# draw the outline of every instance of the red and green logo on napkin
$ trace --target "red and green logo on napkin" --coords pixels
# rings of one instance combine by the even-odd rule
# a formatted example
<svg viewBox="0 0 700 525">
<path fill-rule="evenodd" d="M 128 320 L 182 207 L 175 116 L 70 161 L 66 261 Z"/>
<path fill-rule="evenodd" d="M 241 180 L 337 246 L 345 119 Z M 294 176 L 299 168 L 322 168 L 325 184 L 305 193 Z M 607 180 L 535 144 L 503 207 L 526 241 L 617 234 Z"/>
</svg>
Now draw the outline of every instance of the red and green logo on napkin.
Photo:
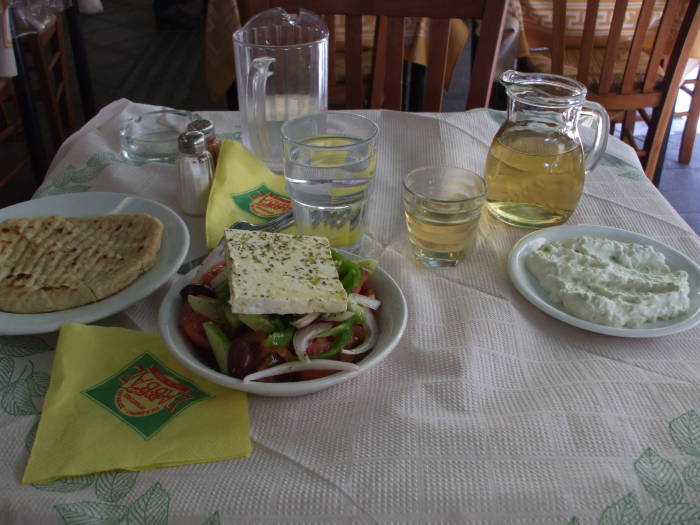
<svg viewBox="0 0 700 525">
<path fill-rule="evenodd" d="M 134 429 L 147 440 L 156 433 L 169 421 L 194 402 L 211 396 L 201 390 L 195 385 L 166 367 L 150 354 L 146 353 L 139 357 L 116 374 L 99 384 L 82 392 L 87 396 L 105 408 L 111 413 Z"/>
</svg>

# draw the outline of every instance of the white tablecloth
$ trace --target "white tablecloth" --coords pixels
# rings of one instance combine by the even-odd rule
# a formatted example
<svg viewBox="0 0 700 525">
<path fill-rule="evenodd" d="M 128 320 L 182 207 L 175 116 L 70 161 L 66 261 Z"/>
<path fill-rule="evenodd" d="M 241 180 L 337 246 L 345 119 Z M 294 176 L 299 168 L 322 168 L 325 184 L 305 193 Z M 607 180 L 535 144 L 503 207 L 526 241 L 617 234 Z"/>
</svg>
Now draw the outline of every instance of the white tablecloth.
<svg viewBox="0 0 700 525">
<path fill-rule="evenodd" d="M 251 431 L 255 450 L 249 458 L 134 473 L 117 501 L 104 500 L 104 485 L 114 479 L 101 474 L 35 487 L 20 484 L 41 406 L 42 388 L 23 392 L 19 379 L 28 367 L 44 381 L 51 372 L 52 337 L 0 337 L 0 440 L 0 521 L 4 523 L 116 523 L 128 516 L 129 523 L 518 523 L 694 523 L 700 522 L 700 384 L 700 327 L 679 334 L 651 339 L 623 339 L 586 332 L 552 319 L 528 303 L 510 283 L 506 270 L 507 251 L 527 232 L 482 216 L 477 247 L 456 269 L 429 270 L 411 257 L 402 214 L 399 178 L 413 167 L 439 162 L 481 170 L 490 141 L 504 115 L 487 109 L 458 114 L 422 115 L 367 111 L 380 127 L 378 169 L 364 251 L 396 279 L 406 295 L 410 311 L 408 329 L 396 350 L 379 366 L 351 381 L 314 395 L 289 400 L 250 396 Z M 118 191 L 155 199 L 178 210 L 174 164 L 131 164 L 119 159 L 117 130 L 120 120 L 145 108 L 122 100 L 108 106 L 63 145 L 38 195 L 80 191 Z M 674 247 L 696 261 L 700 260 L 699 239 L 645 177 L 632 150 L 613 138 L 601 163 L 587 178 L 582 201 L 569 222 L 608 225 L 636 231 Z M 154 330 L 159 292 L 126 311 L 101 323 Z M 237 113 L 202 113 L 213 119 L 221 136 L 237 137 Z M 202 219 L 186 218 L 193 238 L 190 258 L 203 252 Z"/>
</svg>

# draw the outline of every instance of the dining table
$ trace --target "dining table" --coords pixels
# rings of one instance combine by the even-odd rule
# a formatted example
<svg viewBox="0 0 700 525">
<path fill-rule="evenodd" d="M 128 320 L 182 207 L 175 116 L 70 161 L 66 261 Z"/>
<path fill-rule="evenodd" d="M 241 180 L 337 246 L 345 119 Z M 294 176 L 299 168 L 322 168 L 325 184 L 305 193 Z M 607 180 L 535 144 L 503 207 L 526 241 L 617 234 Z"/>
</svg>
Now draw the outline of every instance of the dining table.
<svg viewBox="0 0 700 525">
<path fill-rule="evenodd" d="M 502 224 L 483 210 L 475 244 L 455 268 L 426 268 L 413 257 L 405 226 L 401 194 L 402 176 L 422 164 L 460 166 L 481 173 L 489 146 L 506 114 L 489 108 L 464 112 L 432 114 L 372 110 L 358 111 L 379 126 L 377 165 L 361 255 L 376 259 L 402 290 L 408 305 L 408 326 L 398 345 L 379 365 L 343 383 L 310 395 L 288 398 L 248 395 L 252 453 L 242 458 L 135 472 L 106 498 L 102 472 L 42 484 L 21 484 L 52 370 L 56 333 L 0 336 L 0 523 L 148 523 L 171 524 L 265 523 L 331 523 L 656 524 L 700 523 L 700 326 L 656 337 L 620 337 L 591 332 L 556 319 L 531 304 L 518 290 L 508 274 L 508 254 L 529 231 Z M 82 192 L 117 192 L 159 202 L 182 216 L 191 238 L 186 261 L 206 254 L 203 218 L 181 214 L 175 163 L 127 161 L 120 153 L 119 126 L 126 119 L 153 108 L 123 99 L 111 102 L 61 146 L 34 198 Z M 567 224 L 607 226 L 637 232 L 700 262 L 700 239 L 646 177 L 633 149 L 611 136 L 598 165 L 586 175 L 582 198 Z M 174 276 L 161 289 L 95 324 L 158 332 L 157 310 Z M 239 113 L 201 111 L 196 114 L 212 120 L 221 139 L 240 140 Z"/>
</svg>

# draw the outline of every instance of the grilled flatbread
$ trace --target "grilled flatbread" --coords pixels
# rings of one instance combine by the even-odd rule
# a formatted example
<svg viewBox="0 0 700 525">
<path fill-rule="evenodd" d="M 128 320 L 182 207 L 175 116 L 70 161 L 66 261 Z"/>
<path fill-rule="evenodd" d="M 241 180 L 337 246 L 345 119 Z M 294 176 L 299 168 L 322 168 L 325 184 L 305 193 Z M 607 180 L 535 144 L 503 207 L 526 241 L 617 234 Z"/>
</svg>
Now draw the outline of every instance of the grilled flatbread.
<svg viewBox="0 0 700 525">
<path fill-rule="evenodd" d="M 143 213 L 94 217 L 65 217 L 53 216 L 6 220 L 0 223 L 0 310 L 15 313 L 37 313 L 64 310 L 97 301 L 122 290 L 155 264 L 162 240 L 163 224 L 157 219 Z"/>
</svg>

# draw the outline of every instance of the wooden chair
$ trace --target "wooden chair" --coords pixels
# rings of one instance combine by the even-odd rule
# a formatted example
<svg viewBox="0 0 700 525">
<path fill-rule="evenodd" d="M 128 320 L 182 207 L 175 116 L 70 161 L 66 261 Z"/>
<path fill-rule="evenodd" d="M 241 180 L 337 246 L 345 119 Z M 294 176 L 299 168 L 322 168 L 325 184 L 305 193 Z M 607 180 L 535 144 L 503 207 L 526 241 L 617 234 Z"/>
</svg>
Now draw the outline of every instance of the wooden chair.
<svg viewBox="0 0 700 525">
<path fill-rule="evenodd" d="M 0 148 L 3 160 L 0 171 L 0 207 L 18 201 L 14 194 L 10 195 L 10 190 L 19 186 L 29 187 L 22 197 L 28 197 L 35 188 L 34 183 L 29 172 L 29 159 L 23 147 L 18 147 L 24 140 L 23 130 L 12 82 L 4 78 L 0 78 Z M 24 176 L 25 184 L 18 184 L 18 180 Z"/>
<path fill-rule="evenodd" d="M 238 3 L 242 21 L 267 8 L 278 6 L 293 12 L 302 7 L 323 16 L 329 21 L 330 15 L 345 15 L 345 43 L 344 108 L 381 108 L 399 110 L 403 109 L 404 59 L 404 18 L 429 18 L 429 51 L 423 107 L 424 111 L 440 111 L 446 70 L 447 48 L 450 19 L 455 18 L 481 21 L 480 34 L 472 63 L 472 72 L 466 108 L 488 107 L 499 53 L 500 40 L 505 20 L 507 0 L 384 0 L 380 2 L 365 0 L 251 0 Z M 374 51 L 371 67 L 371 83 L 363 82 L 363 66 L 362 15 L 377 17 Z M 332 85 L 336 78 L 336 55 L 333 51 L 335 27 L 332 22 L 329 26 L 330 36 L 329 71 L 331 93 L 337 89 Z"/>
<path fill-rule="evenodd" d="M 60 14 L 40 33 L 30 34 L 22 37 L 31 63 L 30 69 L 35 73 L 38 87 L 39 98 L 42 102 L 47 119 L 54 147 L 58 148 L 69 134 L 77 128 L 78 121 L 73 104 L 69 71 L 65 45 L 66 41 L 62 17 Z"/>
<path fill-rule="evenodd" d="M 683 130 L 679 151 L 678 162 L 684 164 L 689 164 L 691 160 L 700 116 L 700 68 L 698 68 L 698 74 L 696 78 L 684 80 L 680 88 L 692 98 L 687 112 L 675 113 L 674 117 L 687 116 L 686 123 Z M 700 65 L 699 61 L 696 60 L 694 65 Z M 693 68 L 685 68 L 688 71 Z"/>
<path fill-rule="evenodd" d="M 668 128 L 687 59 L 700 25 L 699 0 L 667 0 L 657 28 L 651 26 L 656 0 L 642 0 L 632 39 L 628 44 L 621 44 L 620 37 L 629 5 L 629 0 L 616 0 L 607 38 L 607 44 L 601 48 L 593 46 L 600 0 L 588 0 L 582 36 L 579 46 L 567 48 L 567 0 L 554 0 L 550 49 L 542 53 L 532 53 L 528 65 L 528 69 L 575 77 L 588 87 L 588 99 L 598 102 L 606 108 L 613 123 L 622 123 L 620 137 L 635 149 L 649 178 L 658 184 L 657 168 Z M 643 144 L 639 144 L 633 135 L 637 114 L 649 126 Z M 682 21 L 674 42 L 672 37 L 679 15 Z M 650 33 L 654 41 L 648 49 Z"/>
</svg>

